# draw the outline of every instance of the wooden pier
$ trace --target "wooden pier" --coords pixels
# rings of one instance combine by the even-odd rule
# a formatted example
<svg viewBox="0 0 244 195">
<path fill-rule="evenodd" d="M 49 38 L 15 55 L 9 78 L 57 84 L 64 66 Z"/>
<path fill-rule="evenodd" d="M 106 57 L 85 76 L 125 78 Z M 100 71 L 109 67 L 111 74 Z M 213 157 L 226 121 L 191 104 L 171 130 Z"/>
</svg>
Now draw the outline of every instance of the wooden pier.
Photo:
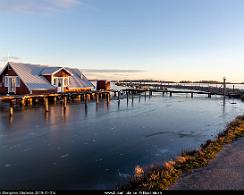
<svg viewBox="0 0 244 195">
<path fill-rule="evenodd" d="M 233 87 L 232 89 L 228 88 L 225 87 L 225 84 L 223 85 L 224 87 L 223 88 L 208 86 L 209 87 L 199 86 L 188 86 L 177 84 L 163 84 L 157 83 L 159 84 L 155 84 L 143 83 L 145 84 L 140 83 L 122 82 L 121 83 L 117 83 L 118 86 L 122 86 L 133 87 L 135 91 L 136 90 L 139 90 L 143 88 L 148 88 L 148 90 L 157 91 L 157 90 L 161 90 L 163 91 L 167 89 L 179 89 L 177 90 L 167 90 L 168 91 L 172 91 L 172 93 L 191 93 L 192 90 L 193 92 L 193 94 L 204 94 L 217 95 L 226 96 L 232 98 L 239 98 L 244 95 L 244 90 L 236 89 Z M 188 92 L 182 91 L 184 90 L 189 90 Z"/>
<path fill-rule="evenodd" d="M 49 112 L 49 103 L 57 104 L 57 100 L 58 101 L 62 103 L 64 110 L 66 109 L 67 105 L 68 102 L 76 100 L 82 102 L 83 102 L 87 105 L 88 101 L 95 100 L 97 104 L 99 101 L 103 99 L 107 101 L 108 103 L 110 100 L 110 91 L 87 91 L 85 92 L 65 93 L 46 94 L 36 95 L 10 95 L 0 96 L 1 103 L 5 103 L 9 104 L 9 117 L 13 116 L 14 112 L 14 107 L 18 105 L 22 107 L 27 106 L 31 106 L 34 104 L 39 104 L 44 106 L 44 110 L 45 112 Z"/>
<path fill-rule="evenodd" d="M 149 97 L 153 95 L 154 92 L 158 93 L 162 93 L 162 95 L 166 95 L 168 94 L 171 98 L 173 95 L 174 94 L 190 94 L 192 99 L 194 96 L 194 94 L 198 94 L 207 95 L 208 98 L 211 98 L 212 95 L 218 95 L 220 94 L 210 92 L 198 91 L 194 91 L 178 90 L 173 90 L 157 89 L 146 89 L 148 90 L 142 89 L 125 89 L 121 91 L 123 91 L 127 94 L 127 98 L 130 93 L 133 99 L 133 94 L 145 94 L 146 96 L 147 92 Z"/>
</svg>

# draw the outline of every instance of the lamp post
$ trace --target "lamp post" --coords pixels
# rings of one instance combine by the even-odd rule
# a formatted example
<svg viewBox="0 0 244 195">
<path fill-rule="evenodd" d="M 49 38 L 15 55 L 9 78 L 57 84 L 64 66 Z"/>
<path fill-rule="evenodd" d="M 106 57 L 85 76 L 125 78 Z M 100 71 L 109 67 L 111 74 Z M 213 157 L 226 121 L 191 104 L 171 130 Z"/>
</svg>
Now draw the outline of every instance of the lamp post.
<svg viewBox="0 0 244 195">
<path fill-rule="evenodd" d="M 225 97 L 226 93 L 226 77 L 223 77 L 223 94 Z"/>
</svg>

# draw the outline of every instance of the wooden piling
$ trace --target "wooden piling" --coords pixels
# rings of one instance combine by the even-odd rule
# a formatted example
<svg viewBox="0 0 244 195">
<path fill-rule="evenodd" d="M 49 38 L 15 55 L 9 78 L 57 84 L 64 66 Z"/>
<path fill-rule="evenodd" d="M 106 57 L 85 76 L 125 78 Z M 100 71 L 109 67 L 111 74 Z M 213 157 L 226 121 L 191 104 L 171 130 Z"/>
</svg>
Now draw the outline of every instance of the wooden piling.
<svg viewBox="0 0 244 195">
<path fill-rule="evenodd" d="M 25 106 L 25 99 L 23 98 L 21 98 L 20 103 L 21 106 Z"/>
<path fill-rule="evenodd" d="M 87 101 L 86 94 L 87 93 L 83 94 L 83 99 L 85 103 Z"/>
<path fill-rule="evenodd" d="M 49 111 L 48 104 L 48 98 L 46 96 L 44 99 L 44 104 L 45 112 L 48 112 Z"/>
<path fill-rule="evenodd" d="M 193 98 L 193 93 L 191 93 L 191 98 Z"/>
<path fill-rule="evenodd" d="M 91 99 L 92 95 L 93 94 L 88 93 L 88 97 L 87 95 L 88 99 L 89 102 L 92 98 Z"/>
<path fill-rule="evenodd" d="M 81 101 L 81 95 L 79 95 L 81 94 L 77 95 L 77 100 L 80 101 Z"/>
<path fill-rule="evenodd" d="M 55 105 L 57 101 L 57 97 L 55 96 L 54 95 L 53 100 L 53 101 Z"/>
<path fill-rule="evenodd" d="M 91 93 L 90 96 L 90 100 L 94 100 L 94 93 Z"/>
<path fill-rule="evenodd" d="M 32 98 L 28 98 L 28 103 L 31 107 L 32 105 Z"/>
<path fill-rule="evenodd" d="M 170 92 L 170 97 L 172 97 L 172 92 Z"/>
<path fill-rule="evenodd" d="M 38 103 L 39 101 L 38 97 L 37 99 L 36 97 L 34 100 L 35 103 Z"/>
<path fill-rule="evenodd" d="M 120 101 L 120 91 L 118 91 L 118 101 Z"/>
<path fill-rule="evenodd" d="M 87 104 L 87 94 L 85 92 L 84 97 L 84 103 Z"/>
<path fill-rule="evenodd" d="M 99 101 L 99 94 L 96 94 L 96 102 L 98 105 Z"/>
<path fill-rule="evenodd" d="M 111 101 L 110 100 L 110 93 L 108 93 L 110 92 L 106 93 L 107 97 L 107 102 Z"/>
</svg>

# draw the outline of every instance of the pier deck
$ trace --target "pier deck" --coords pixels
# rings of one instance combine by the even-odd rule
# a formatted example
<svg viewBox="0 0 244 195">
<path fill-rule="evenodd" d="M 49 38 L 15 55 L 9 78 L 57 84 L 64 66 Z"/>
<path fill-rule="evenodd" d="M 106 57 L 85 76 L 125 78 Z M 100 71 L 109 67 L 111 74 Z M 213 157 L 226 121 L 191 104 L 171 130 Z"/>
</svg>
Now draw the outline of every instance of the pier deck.
<svg viewBox="0 0 244 195">
<path fill-rule="evenodd" d="M 49 111 L 48 106 L 50 101 L 51 102 L 55 103 L 58 101 L 62 102 L 64 109 L 66 109 L 67 103 L 68 101 L 76 99 L 80 101 L 82 101 L 86 104 L 91 100 L 95 100 L 97 104 L 102 99 L 106 100 L 108 103 L 110 100 L 110 91 L 84 91 L 86 92 L 82 92 L 62 93 L 49 94 L 31 95 L 2 95 L 0 97 L 0 102 L 9 104 L 9 115 L 12 116 L 13 114 L 15 105 L 23 106 L 28 105 L 32 105 L 33 103 L 38 104 L 43 104 L 45 109 L 45 113 Z"/>
</svg>

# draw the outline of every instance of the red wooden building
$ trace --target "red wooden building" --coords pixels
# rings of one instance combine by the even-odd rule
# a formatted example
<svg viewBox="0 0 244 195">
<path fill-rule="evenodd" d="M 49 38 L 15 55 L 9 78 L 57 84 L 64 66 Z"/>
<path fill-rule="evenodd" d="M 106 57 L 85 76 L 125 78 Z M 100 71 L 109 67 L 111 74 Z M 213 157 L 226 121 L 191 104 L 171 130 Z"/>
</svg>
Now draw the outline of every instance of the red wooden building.
<svg viewBox="0 0 244 195">
<path fill-rule="evenodd" d="M 18 95 L 27 94 L 43 94 L 61 92 L 77 92 L 90 90 L 94 88 L 93 84 L 85 77 L 79 69 L 62 67 L 53 67 L 45 65 L 40 65 L 28 64 L 20 63 L 8 62 L 0 74 L 0 94 L 20 94 Z"/>
<path fill-rule="evenodd" d="M 109 91 L 110 89 L 110 81 L 106 80 L 97 80 L 97 90 L 105 90 Z"/>
</svg>

